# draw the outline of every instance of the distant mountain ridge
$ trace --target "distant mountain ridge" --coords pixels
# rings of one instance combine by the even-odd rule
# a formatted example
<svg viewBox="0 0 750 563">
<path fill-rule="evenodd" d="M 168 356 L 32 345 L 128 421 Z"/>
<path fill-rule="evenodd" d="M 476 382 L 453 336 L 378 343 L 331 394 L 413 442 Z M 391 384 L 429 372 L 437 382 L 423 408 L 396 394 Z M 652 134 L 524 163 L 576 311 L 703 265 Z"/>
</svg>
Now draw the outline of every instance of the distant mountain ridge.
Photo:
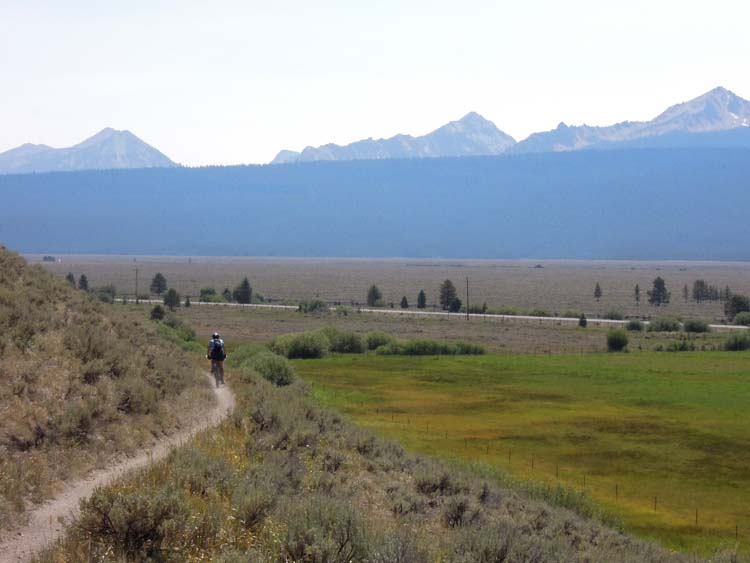
<svg viewBox="0 0 750 563">
<path fill-rule="evenodd" d="M 717 146 L 750 146 L 750 102 L 722 87 L 718 87 L 690 101 L 672 106 L 652 120 L 645 122 L 626 121 L 609 126 L 569 126 L 562 122 L 555 130 L 535 133 L 518 143 L 511 137 L 498 129 L 492 122 L 473 112 L 424 136 L 397 135 L 388 139 L 367 139 L 344 146 L 329 144 L 318 147 L 307 147 L 301 152 L 282 150 L 271 163 L 276 164 L 322 160 L 351 160 L 401 158 L 418 158 L 448 156 L 478 156 L 508 153 L 561 152 L 591 148 L 656 147 Z M 749 129 L 728 135 L 716 134 L 743 128 Z"/>
<path fill-rule="evenodd" d="M 459 120 L 451 122 L 423 136 L 399 135 L 386 139 L 367 139 L 344 146 L 329 144 L 318 147 L 307 147 L 301 152 L 283 150 L 273 159 L 272 164 L 295 162 L 342 160 L 359 160 L 401 158 L 418 158 L 456 156 L 479 156 L 501 154 L 517 143 L 514 139 L 499 129 L 494 124 L 473 111 Z"/>
<path fill-rule="evenodd" d="M 174 167 L 178 165 L 158 150 L 149 145 L 127 130 L 121 131 L 110 128 L 106 128 L 75 146 L 57 149 L 46 145 L 25 144 L 0 154 L 0 174 L 107 169 L 120 169 L 166 167 Z"/>
<path fill-rule="evenodd" d="M 518 153 L 535 152 L 557 152 L 605 146 L 610 143 L 628 143 L 636 140 L 681 134 L 699 135 L 724 131 L 750 126 L 750 102 L 719 86 L 705 94 L 687 102 L 674 105 L 649 122 L 632 122 L 628 121 L 604 127 L 588 126 L 571 126 L 561 123 L 555 130 L 533 134 L 513 147 L 512 152 Z"/>
</svg>

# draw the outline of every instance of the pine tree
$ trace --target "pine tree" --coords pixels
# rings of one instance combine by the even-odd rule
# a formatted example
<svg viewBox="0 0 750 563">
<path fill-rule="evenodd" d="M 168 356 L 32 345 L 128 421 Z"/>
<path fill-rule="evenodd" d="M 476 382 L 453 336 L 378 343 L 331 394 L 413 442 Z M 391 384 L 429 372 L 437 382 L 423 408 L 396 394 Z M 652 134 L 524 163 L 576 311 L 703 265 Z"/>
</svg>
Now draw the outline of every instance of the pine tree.
<svg viewBox="0 0 750 563">
<path fill-rule="evenodd" d="M 578 323 L 578 326 L 584 328 L 588 327 L 587 326 L 587 319 L 584 313 L 581 313 Z"/>
<path fill-rule="evenodd" d="M 65 278 L 70 285 L 75 288 L 76 287 L 76 283 L 75 278 L 72 272 L 69 272 Z"/>
<path fill-rule="evenodd" d="M 639 284 L 636 284 L 634 290 L 634 298 L 636 305 L 639 305 L 640 301 L 640 291 Z"/>
<path fill-rule="evenodd" d="M 683 288 L 683 298 L 686 304 L 689 300 L 689 295 L 690 297 L 689 290 L 687 284 L 685 284 Z"/>
<path fill-rule="evenodd" d="M 232 292 L 227 288 L 225 288 L 222 293 L 223 298 L 228 302 L 232 302 L 233 298 Z"/>
<path fill-rule="evenodd" d="M 165 277 L 161 273 L 157 273 L 152 280 L 150 285 L 150 289 L 151 293 L 157 295 L 161 295 L 167 288 L 167 282 Z"/>
<path fill-rule="evenodd" d="M 409 308 L 409 306 L 408 301 L 406 296 L 403 296 L 400 304 L 401 308 L 405 309 Z"/>
<path fill-rule="evenodd" d="M 83 291 L 88 291 L 89 286 L 87 277 L 85 274 L 81 274 L 81 275 L 78 282 L 78 288 Z"/>
<path fill-rule="evenodd" d="M 595 298 L 598 302 L 602 296 L 602 290 L 599 283 L 597 282 L 595 286 L 594 295 Z"/>
<path fill-rule="evenodd" d="M 191 307 L 191 301 L 189 296 L 188 295 L 185 299 L 185 301 L 184 306 L 187 308 Z"/>
<path fill-rule="evenodd" d="M 180 306 L 180 297 L 176 290 L 171 287 L 165 294 L 163 299 L 164 305 L 173 311 L 175 308 Z"/>
<path fill-rule="evenodd" d="M 653 289 L 647 292 L 649 299 L 649 303 L 652 305 L 658 306 L 669 303 L 671 295 L 667 288 L 664 280 L 660 276 L 653 280 Z"/>
<path fill-rule="evenodd" d="M 424 291 L 425 290 L 420 290 L 418 295 L 417 302 L 417 308 L 420 309 L 425 309 L 426 307 L 426 295 Z"/>
<path fill-rule="evenodd" d="M 232 294 L 233 298 L 237 303 L 246 304 L 251 303 L 252 299 L 252 288 L 247 277 L 245 277 L 241 283 L 236 287 Z"/>
<path fill-rule="evenodd" d="M 367 295 L 367 306 L 373 307 L 382 306 L 382 293 L 380 289 L 376 285 L 372 285 L 369 289 Z"/>
<path fill-rule="evenodd" d="M 440 286 L 440 304 L 443 310 L 446 310 L 450 308 L 452 303 L 457 297 L 457 291 L 455 286 L 450 279 L 446 279 Z"/>
<path fill-rule="evenodd" d="M 461 300 L 457 297 L 454 297 L 452 301 L 450 303 L 449 308 L 448 308 L 450 312 L 455 313 L 460 312 L 462 304 Z"/>
</svg>

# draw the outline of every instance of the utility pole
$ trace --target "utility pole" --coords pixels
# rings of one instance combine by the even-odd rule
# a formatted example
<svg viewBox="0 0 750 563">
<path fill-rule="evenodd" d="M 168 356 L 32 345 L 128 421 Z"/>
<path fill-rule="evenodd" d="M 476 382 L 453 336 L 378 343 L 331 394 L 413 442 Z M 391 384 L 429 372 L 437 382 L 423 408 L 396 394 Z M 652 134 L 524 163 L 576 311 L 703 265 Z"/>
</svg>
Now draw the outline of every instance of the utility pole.
<svg viewBox="0 0 750 563">
<path fill-rule="evenodd" d="M 468 322 L 470 318 L 469 315 L 469 304 L 470 306 L 469 297 L 469 278 L 467 275 L 466 280 L 466 319 Z"/>
<path fill-rule="evenodd" d="M 139 304 L 138 283 L 138 273 L 139 271 L 137 267 L 135 269 L 135 301 L 136 305 Z"/>
</svg>

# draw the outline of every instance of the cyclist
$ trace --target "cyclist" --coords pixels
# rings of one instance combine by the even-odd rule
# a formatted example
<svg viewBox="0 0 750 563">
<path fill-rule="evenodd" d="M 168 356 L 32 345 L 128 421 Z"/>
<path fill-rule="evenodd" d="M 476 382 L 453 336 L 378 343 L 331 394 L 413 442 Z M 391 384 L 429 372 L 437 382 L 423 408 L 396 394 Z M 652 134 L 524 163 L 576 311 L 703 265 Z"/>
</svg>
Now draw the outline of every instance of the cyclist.
<svg viewBox="0 0 750 563">
<path fill-rule="evenodd" d="M 216 382 L 216 387 L 218 388 L 220 384 L 224 386 L 224 361 L 227 355 L 225 349 L 225 345 L 218 332 L 214 332 L 211 339 L 208 344 L 207 359 L 211 359 L 212 369 L 212 374 L 214 375 Z"/>
</svg>

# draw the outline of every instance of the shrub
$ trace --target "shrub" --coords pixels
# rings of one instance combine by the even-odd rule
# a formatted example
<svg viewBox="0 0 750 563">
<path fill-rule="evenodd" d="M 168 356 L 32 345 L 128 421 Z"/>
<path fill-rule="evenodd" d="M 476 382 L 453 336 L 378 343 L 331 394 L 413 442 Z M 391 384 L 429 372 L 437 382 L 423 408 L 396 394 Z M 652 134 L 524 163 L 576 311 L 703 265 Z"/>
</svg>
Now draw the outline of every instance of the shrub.
<svg viewBox="0 0 750 563">
<path fill-rule="evenodd" d="M 665 350 L 671 352 L 679 352 L 694 351 L 696 348 L 695 343 L 687 338 L 683 337 L 676 341 L 671 342 L 666 346 Z"/>
<path fill-rule="evenodd" d="M 750 312 L 743 311 L 737 314 L 734 318 L 734 323 L 738 325 L 750 326 Z"/>
<path fill-rule="evenodd" d="M 631 331 L 643 331 L 644 327 L 643 323 L 638 320 L 634 319 L 627 322 L 626 326 L 626 330 Z"/>
<path fill-rule="evenodd" d="M 750 297 L 738 294 L 734 294 L 725 302 L 724 307 L 725 314 L 730 321 L 733 321 L 738 314 L 742 312 L 750 312 Z"/>
<path fill-rule="evenodd" d="M 172 473 L 171 480 L 181 488 L 185 488 L 194 493 L 204 495 L 213 490 L 223 494 L 231 490 L 233 485 L 233 469 L 226 460 L 213 457 L 196 447 L 185 447 L 173 451 L 170 455 L 170 459 Z"/>
<path fill-rule="evenodd" d="M 265 347 L 255 344 L 243 344 L 232 348 L 232 354 L 227 356 L 226 364 L 232 367 L 238 367 L 254 356 L 265 350 Z"/>
<path fill-rule="evenodd" d="M 702 320 L 695 319 L 686 320 L 683 324 L 683 329 L 685 332 L 696 333 L 707 333 L 711 331 L 711 329 L 708 323 Z"/>
<path fill-rule="evenodd" d="M 368 350 L 375 350 L 380 347 L 390 343 L 395 339 L 392 336 L 384 332 L 380 331 L 373 331 L 366 334 L 365 339 L 366 345 Z"/>
<path fill-rule="evenodd" d="M 274 505 L 276 496 L 272 487 L 267 482 L 249 482 L 245 481 L 235 488 L 232 498 L 232 503 L 233 507 L 236 511 L 236 516 L 243 526 L 250 528 L 255 527 L 263 521 Z M 241 561 L 247 561 L 246 558 Z"/>
<path fill-rule="evenodd" d="M 498 315 L 515 316 L 520 315 L 521 311 L 517 308 L 512 306 L 502 306 L 500 307 L 493 307 L 489 308 L 487 312 L 490 314 Z"/>
<path fill-rule="evenodd" d="M 282 544 L 285 554 L 290 560 L 311 562 L 346 563 L 353 561 L 362 561 L 367 559 L 369 544 L 364 524 L 350 502 L 317 494 L 308 497 L 300 501 L 296 500 L 287 502 L 284 507 L 281 520 L 287 523 L 286 535 L 282 539 Z"/>
<path fill-rule="evenodd" d="M 290 384 L 296 377 L 294 370 L 286 358 L 269 351 L 263 351 L 255 355 L 242 365 L 248 365 L 266 379 L 278 386 L 282 386 Z"/>
<path fill-rule="evenodd" d="M 651 321 L 648 326 L 648 332 L 676 332 L 680 331 L 681 327 L 680 323 L 675 319 L 667 317 L 661 317 L 663 318 L 658 318 Z"/>
<path fill-rule="evenodd" d="M 486 349 L 481 345 L 462 341 L 455 342 L 455 355 L 482 355 L 486 353 Z"/>
<path fill-rule="evenodd" d="M 529 311 L 528 311 L 527 315 L 529 316 L 538 317 L 548 317 L 552 315 L 547 311 L 542 309 L 537 308 Z"/>
<path fill-rule="evenodd" d="M 195 340 L 196 336 L 195 330 L 180 319 L 174 315 L 169 314 L 164 317 L 163 322 L 165 325 L 173 329 L 182 340 L 190 342 Z"/>
<path fill-rule="evenodd" d="M 298 311 L 307 314 L 329 314 L 330 309 L 327 303 L 323 300 L 318 298 L 313 299 L 301 301 L 298 306 Z"/>
<path fill-rule="evenodd" d="M 742 331 L 741 333 L 731 334 L 724 344 L 724 349 L 728 351 L 739 351 L 750 350 L 750 331 Z"/>
<path fill-rule="evenodd" d="M 365 350 L 365 346 L 361 337 L 356 333 L 348 331 L 342 331 L 329 326 L 321 330 L 322 334 L 329 340 L 329 351 L 339 353 L 363 353 Z"/>
<path fill-rule="evenodd" d="M 84 442 L 88 439 L 93 427 L 93 420 L 95 409 L 93 402 L 80 401 L 67 405 L 58 423 L 60 433 L 65 437 L 77 442 Z"/>
<path fill-rule="evenodd" d="M 446 342 L 441 342 L 428 339 L 415 339 L 404 342 L 401 347 L 401 354 L 412 356 L 433 355 L 451 355 L 455 354 L 456 350 L 454 345 Z"/>
<path fill-rule="evenodd" d="M 116 294 L 116 289 L 114 285 L 105 285 L 107 286 L 98 287 L 93 289 L 93 293 L 99 300 L 105 303 L 110 304 L 114 303 Z"/>
<path fill-rule="evenodd" d="M 158 321 L 163 319 L 166 313 L 164 308 L 160 305 L 155 305 L 152 309 L 150 315 L 150 319 L 153 320 Z"/>
<path fill-rule="evenodd" d="M 121 412 L 128 414 L 148 414 L 156 410 L 158 401 L 158 394 L 155 388 L 151 387 L 143 378 L 134 376 L 120 379 L 116 381 L 117 405 L 117 409 Z"/>
<path fill-rule="evenodd" d="M 81 513 L 77 526 L 95 538 L 101 538 L 113 543 L 116 551 L 125 554 L 128 558 L 142 560 L 158 554 L 170 521 L 178 519 L 185 509 L 176 493 L 162 490 L 156 491 L 144 489 L 97 489 L 91 497 L 81 502 Z"/>
<path fill-rule="evenodd" d="M 623 313 L 617 310 L 612 309 L 603 314 L 603 319 L 614 320 L 621 320 L 625 319 Z"/>
<path fill-rule="evenodd" d="M 607 345 L 608 351 L 612 352 L 616 352 L 623 351 L 627 346 L 628 342 L 628 338 L 626 332 L 622 330 L 610 330 L 607 335 Z"/>
<path fill-rule="evenodd" d="M 583 312 L 576 310 L 572 309 L 568 309 L 568 310 L 563 311 L 561 315 L 560 316 L 567 318 L 580 318 L 581 315 L 583 315 Z"/>
<path fill-rule="evenodd" d="M 300 358 L 298 359 L 321 358 L 328 354 L 330 344 L 327 338 L 321 332 L 304 332 L 300 333 L 294 333 L 277 337 L 270 345 L 271 350 L 276 353 L 290 359 Z"/>
<path fill-rule="evenodd" d="M 578 326 L 582 328 L 586 328 L 587 326 L 587 319 L 584 313 L 581 313 L 578 322 Z"/>
</svg>

